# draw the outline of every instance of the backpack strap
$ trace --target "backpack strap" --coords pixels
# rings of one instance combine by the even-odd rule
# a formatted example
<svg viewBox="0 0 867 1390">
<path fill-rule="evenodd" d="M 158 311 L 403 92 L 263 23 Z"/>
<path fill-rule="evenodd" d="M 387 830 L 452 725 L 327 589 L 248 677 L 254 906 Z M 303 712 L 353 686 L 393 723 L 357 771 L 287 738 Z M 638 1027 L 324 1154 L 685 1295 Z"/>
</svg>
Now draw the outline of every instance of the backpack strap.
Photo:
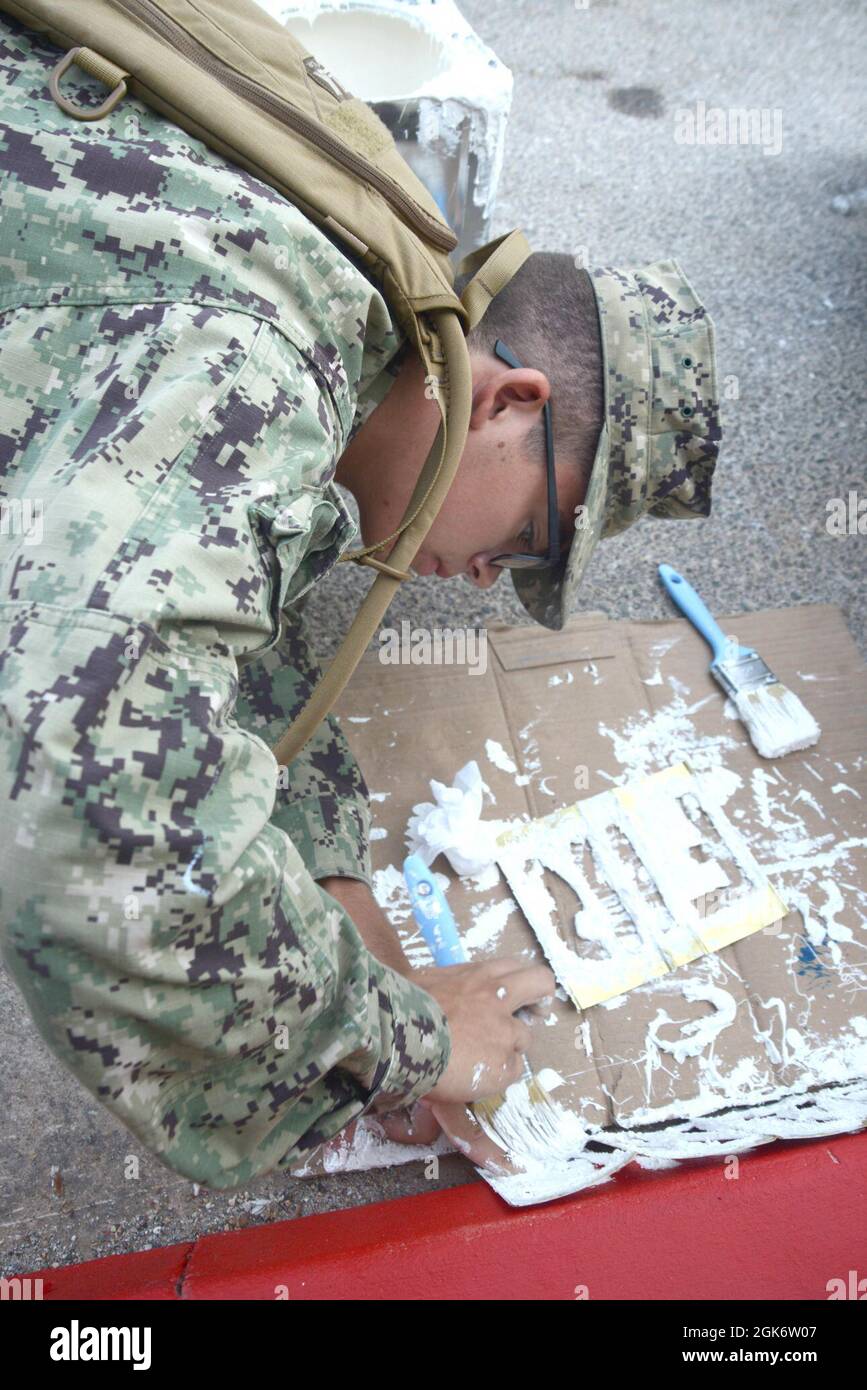
<svg viewBox="0 0 867 1390">
<path fill-rule="evenodd" d="M 432 314 L 437 329 L 421 347 L 426 369 L 439 378 L 436 397 L 443 419 L 399 528 L 383 541 L 341 557 L 372 565 L 379 571 L 335 657 L 292 724 L 272 750 L 279 764 L 291 762 L 336 702 L 376 632 L 384 614 L 404 577 L 409 577 L 404 567 L 412 561 L 435 519 L 459 466 L 468 432 L 472 393 L 472 375 L 463 327 L 454 311 L 442 310 Z M 461 261 L 459 273 L 476 272 L 461 294 L 471 325 L 478 322 L 497 293 L 508 283 L 532 251 L 523 231 L 516 229 L 479 248 Z M 388 564 L 377 559 L 370 553 L 398 538 Z"/>
<path fill-rule="evenodd" d="M 532 252 L 526 237 L 520 229 L 515 229 L 471 252 L 462 259 L 458 268 L 459 275 L 475 272 L 460 296 L 468 315 L 468 328 L 473 328 L 481 320 L 491 301 L 514 276 Z"/>
<path fill-rule="evenodd" d="M 465 336 L 457 314 L 450 310 L 436 310 L 436 339 L 441 342 L 448 368 L 436 396 L 443 417 L 439 429 L 408 507 L 409 521 L 402 524 L 390 565 L 377 574 L 334 658 L 298 715 L 272 750 L 278 764 L 290 764 L 336 702 L 378 628 L 385 612 L 402 581 L 401 575 L 413 559 L 438 512 L 460 463 L 468 430 L 471 405 L 472 382 Z"/>
<path fill-rule="evenodd" d="M 290 764 L 337 700 L 367 648 L 401 582 L 409 576 L 404 567 L 412 561 L 438 513 L 460 464 L 468 431 L 472 393 L 472 375 L 463 327 L 453 310 L 440 310 L 431 314 L 437 329 L 420 343 L 425 368 L 439 379 L 436 397 L 443 419 L 399 528 L 383 541 L 340 557 L 373 566 L 379 571 L 335 657 L 298 715 L 272 750 L 279 764 Z M 516 229 L 480 247 L 460 262 L 459 273 L 476 272 L 461 294 L 471 325 L 478 322 L 497 293 L 508 283 L 532 251 L 521 229 Z M 371 554 L 397 538 L 397 542 L 387 564 Z"/>
<path fill-rule="evenodd" d="M 472 329 L 482 317 L 491 301 L 510 280 L 532 252 L 524 233 L 518 228 L 483 245 L 463 258 L 458 269 L 459 275 L 475 269 L 475 274 L 465 288 L 460 298 L 467 311 L 467 327 Z M 379 542 L 344 553 L 339 559 L 369 565 L 400 580 L 413 577 L 376 558 L 374 553 L 397 539 L 418 513 L 423 502 L 423 497 L 413 512 L 412 505 L 418 495 L 417 490 L 399 527 Z"/>
</svg>

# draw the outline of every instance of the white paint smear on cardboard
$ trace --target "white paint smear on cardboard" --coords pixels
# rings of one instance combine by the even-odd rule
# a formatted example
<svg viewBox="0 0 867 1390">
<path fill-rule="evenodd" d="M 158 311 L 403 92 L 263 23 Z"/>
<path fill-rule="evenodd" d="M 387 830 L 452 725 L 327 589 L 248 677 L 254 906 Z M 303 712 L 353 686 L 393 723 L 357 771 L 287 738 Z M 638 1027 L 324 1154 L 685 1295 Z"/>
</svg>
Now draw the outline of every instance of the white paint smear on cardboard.
<svg viewBox="0 0 867 1390">
<path fill-rule="evenodd" d="M 527 1169 L 519 1175 L 483 1175 L 513 1205 L 541 1202 L 603 1182 L 630 1160 L 648 1168 L 670 1167 L 683 1158 L 743 1152 L 776 1138 L 803 1138 L 858 1129 L 867 1123 L 867 1008 L 853 1015 L 836 1038 L 820 1040 L 811 1021 L 812 995 L 806 988 L 797 992 L 795 1005 L 765 996 L 753 1026 L 760 1053 L 726 1064 L 721 1046 L 735 1017 L 748 1005 L 740 985 L 717 955 L 678 970 L 677 976 L 604 1001 L 599 1010 L 622 1010 L 637 993 L 649 994 L 656 1005 L 638 1061 L 645 1079 L 646 1096 L 616 1132 L 591 1123 L 551 1095 L 544 1114 L 529 1100 L 525 1083 L 515 1083 L 489 1132 L 494 1141 L 509 1146 Z M 696 729 L 692 716 L 717 694 L 693 702 L 688 687 L 669 677 L 673 698 L 657 712 L 598 727 L 611 742 L 622 773 L 608 780 L 618 786 L 686 757 L 721 806 L 749 792 L 748 811 L 733 809 L 751 852 L 786 902 L 803 915 L 804 933 L 785 928 L 778 933 L 791 971 L 822 967 L 831 967 L 835 988 L 851 998 L 867 989 L 867 943 L 839 919 L 846 900 L 856 903 L 867 923 L 867 886 L 861 880 L 856 858 L 867 846 L 867 836 L 840 837 L 834 824 L 834 799 L 851 803 L 858 795 L 844 779 L 864 765 L 864 754 L 834 764 L 839 779 L 824 778 L 820 754 L 803 763 L 815 786 L 807 795 L 786 776 L 786 763 L 753 770 L 748 788 L 724 760 L 739 742 L 724 732 L 707 736 Z M 431 964 L 430 953 L 414 927 L 401 872 L 392 865 L 375 875 L 375 892 L 415 963 Z M 475 908 L 465 937 L 471 954 L 493 955 L 515 903 L 486 900 Z M 664 1107 L 652 1102 L 654 1072 L 689 1067 L 696 1081 L 693 1094 Z M 490 762 L 516 779 L 522 775 L 502 745 L 489 738 L 485 750 Z M 519 731 L 525 768 L 527 751 L 535 756 L 534 774 L 541 772 L 533 731 L 538 718 Z M 464 883 L 482 896 L 500 881 L 494 866 Z M 581 1021 L 582 1051 L 593 1066 L 586 1018 Z M 737 718 L 730 701 L 719 705 L 723 718 Z M 598 682 L 595 662 L 582 668 Z M 852 946 L 864 946 L 864 960 L 852 954 Z M 593 1138 L 607 1149 L 587 1151 Z M 784 1084 L 778 1076 L 779 1068 L 788 1068 Z"/>
</svg>

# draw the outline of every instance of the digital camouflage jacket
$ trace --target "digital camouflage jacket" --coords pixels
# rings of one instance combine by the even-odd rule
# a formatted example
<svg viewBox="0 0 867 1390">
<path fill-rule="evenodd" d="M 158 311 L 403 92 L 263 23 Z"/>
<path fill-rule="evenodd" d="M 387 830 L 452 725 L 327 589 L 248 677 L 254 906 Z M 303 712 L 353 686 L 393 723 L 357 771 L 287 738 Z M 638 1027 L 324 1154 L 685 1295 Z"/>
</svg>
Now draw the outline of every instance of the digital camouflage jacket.
<svg viewBox="0 0 867 1390">
<path fill-rule="evenodd" d="M 88 1090 L 174 1170 L 215 1187 L 237 1186 L 270 1169 L 293 1165 L 385 1094 L 413 1100 L 434 1086 L 449 1059 L 449 1030 L 434 999 L 372 957 L 345 911 L 315 880 L 337 874 L 370 882 L 368 790 L 335 720 L 328 719 L 281 779 L 271 749 L 319 675 L 296 606 L 358 534 L 332 479 L 351 432 L 386 393 L 402 338 L 376 285 L 292 204 L 139 102 L 127 98 L 104 120 L 80 123 L 57 109 L 46 84 L 60 51 L 10 20 L 0 18 L 0 523 L 0 922 L 4 957 L 47 1044 Z M 95 100 L 99 85 L 73 68 L 65 79 L 75 100 Z"/>
</svg>

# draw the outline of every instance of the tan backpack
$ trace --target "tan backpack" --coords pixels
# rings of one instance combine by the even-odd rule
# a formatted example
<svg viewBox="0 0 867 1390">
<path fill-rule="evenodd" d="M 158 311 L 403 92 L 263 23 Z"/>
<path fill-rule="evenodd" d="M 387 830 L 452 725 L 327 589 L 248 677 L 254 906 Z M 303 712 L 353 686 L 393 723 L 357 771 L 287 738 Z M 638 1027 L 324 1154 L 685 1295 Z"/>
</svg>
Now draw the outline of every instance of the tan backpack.
<svg viewBox="0 0 867 1390">
<path fill-rule="evenodd" d="M 458 243 L 429 192 L 402 159 L 386 126 L 364 102 L 350 95 L 291 34 L 250 0 L 0 0 L 0 9 L 65 50 L 49 82 L 53 97 L 66 113 L 83 120 L 100 119 L 130 92 L 199 140 L 276 189 L 376 275 L 391 310 L 419 354 L 443 419 L 400 526 L 387 538 L 341 556 L 379 571 L 334 659 L 300 713 L 272 751 L 280 764 L 290 763 L 331 708 L 363 654 L 439 510 L 460 462 L 468 430 L 471 400 L 471 372 L 465 335 L 531 252 L 520 229 L 486 244 L 461 262 L 460 271 L 475 274 L 460 298 L 454 291 L 454 272 L 447 253 Z M 72 62 L 111 89 L 101 106 L 78 107 L 63 95 L 63 74 Z M 373 554 L 399 537 L 387 563 Z"/>
</svg>

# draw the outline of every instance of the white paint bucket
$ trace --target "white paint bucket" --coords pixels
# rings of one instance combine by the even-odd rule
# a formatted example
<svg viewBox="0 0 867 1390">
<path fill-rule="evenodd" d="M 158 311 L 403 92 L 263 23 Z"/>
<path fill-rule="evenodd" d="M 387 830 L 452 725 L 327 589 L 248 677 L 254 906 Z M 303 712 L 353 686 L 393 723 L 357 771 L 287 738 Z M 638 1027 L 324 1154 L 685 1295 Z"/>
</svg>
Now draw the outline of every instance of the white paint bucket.
<svg viewBox="0 0 867 1390">
<path fill-rule="evenodd" d="M 429 190 L 460 240 L 452 260 L 456 261 L 488 239 L 502 161 L 513 76 L 468 24 L 452 0 L 257 0 L 260 5 L 283 24 L 351 92 L 369 102 L 390 129 L 404 158 Z"/>
</svg>

